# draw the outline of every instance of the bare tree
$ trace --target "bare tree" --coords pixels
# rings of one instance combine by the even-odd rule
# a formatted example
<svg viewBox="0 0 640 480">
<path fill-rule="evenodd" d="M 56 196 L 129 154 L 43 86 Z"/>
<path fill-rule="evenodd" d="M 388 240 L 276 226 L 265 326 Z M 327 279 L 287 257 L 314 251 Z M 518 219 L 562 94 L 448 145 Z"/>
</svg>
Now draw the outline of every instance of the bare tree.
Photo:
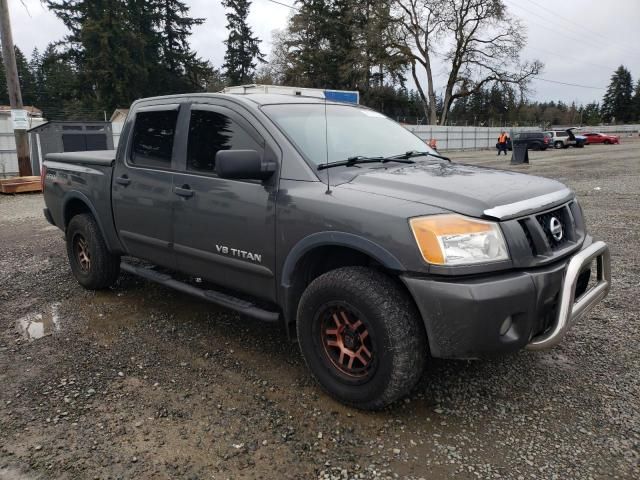
<svg viewBox="0 0 640 480">
<path fill-rule="evenodd" d="M 455 100 L 471 95 L 492 83 L 509 84 L 517 87 L 523 96 L 531 79 L 540 72 L 543 65 L 540 61 L 520 62 L 520 53 L 526 42 L 524 28 L 518 19 L 508 16 L 504 3 L 500 0 L 395 0 L 396 26 L 396 47 L 410 59 L 411 70 L 418 91 L 425 105 L 425 112 L 431 124 L 437 123 L 436 89 L 433 76 L 434 60 L 445 62 L 448 72 L 447 82 L 444 88 L 440 124 L 446 124 L 448 114 Z M 426 73 L 426 91 L 418 75 L 418 67 L 422 67 Z"/>
</svg>

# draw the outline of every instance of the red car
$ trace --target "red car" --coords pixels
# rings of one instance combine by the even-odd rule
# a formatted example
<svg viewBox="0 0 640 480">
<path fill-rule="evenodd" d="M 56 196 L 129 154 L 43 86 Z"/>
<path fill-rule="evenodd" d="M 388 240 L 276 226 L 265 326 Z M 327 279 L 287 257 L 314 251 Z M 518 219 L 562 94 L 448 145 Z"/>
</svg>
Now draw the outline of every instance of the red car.
<svg viewBox="0 0 640 480">
<path fill-rule="evenodd" d="M 585 144 L 595 144 L 599 143 L 606 144 L 619 144 L 620 136 L 601 134 L 603 133 L 583 133 L 582 135 L 587 139 Z"/>
</svg>

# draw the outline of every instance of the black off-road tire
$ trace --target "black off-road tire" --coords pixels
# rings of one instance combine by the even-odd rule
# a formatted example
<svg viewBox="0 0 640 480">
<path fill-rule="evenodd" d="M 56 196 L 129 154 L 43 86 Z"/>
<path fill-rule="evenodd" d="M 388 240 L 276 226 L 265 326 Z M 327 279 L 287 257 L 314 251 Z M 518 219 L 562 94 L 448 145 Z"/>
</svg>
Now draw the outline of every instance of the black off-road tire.
<svg viewBox="0 0 640 480">
<path fill-rule="evenodd" d="M 71 269 L 78 282 L 84 287 L 91 290 L 96 290 L 108 288 L 116 282 L 120 269 L 120 257 L 109 252 L 96 222 L 91 214 L 78 214 L 71 219 L 66 230 L 66 240 L 67 252 Z"/>
<path fill-rule="evenodd" d="M 373 269 L 362 267 L 343 267 L 324 274 L 314 280 L 302 294 L 297 313 L 297 334 L 300 348 L 307 365 L 318 382 L 328 394 L 344 404 L 366 410 L 378 410 L 401 398 L 410 392 L 422 375 L 428 355 L 427 339 L 423 322 L 410 296 L 394 279 Z M 330 323 L 335 319 L 331 312 L 343 311 L 354 312 L 352 318 L 362 320 L 372 352 L 370 367 L 363 376 L 354 378 L 340 370 L 332 359 L 322 332 L 328 317 Z M 347 340 L 340 342 L 345 345 Z"/>
</svg>

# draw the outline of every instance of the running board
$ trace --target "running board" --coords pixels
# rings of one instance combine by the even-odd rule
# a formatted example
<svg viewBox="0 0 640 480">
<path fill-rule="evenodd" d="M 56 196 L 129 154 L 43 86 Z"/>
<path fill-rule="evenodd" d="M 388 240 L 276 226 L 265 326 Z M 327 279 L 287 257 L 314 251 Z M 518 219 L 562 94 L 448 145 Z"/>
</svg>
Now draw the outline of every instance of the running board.
<svg viewBox="0 0 640 480">
<path fill-rule="evenodd" d="M 120 268 L 129 273 L 133 274 L 187 294 L 194 296 L 240 313 L 263 321 L 272 322 L 278 321 L 280 317 L 279 313 L 263 309 L 246 300 L 241 299 L 218 291 L 201 289 L 180 281 L 176 280 L 167 274 L 158 272 L 148 268 L 134 266 L 121 261 Z"/>
</svg>

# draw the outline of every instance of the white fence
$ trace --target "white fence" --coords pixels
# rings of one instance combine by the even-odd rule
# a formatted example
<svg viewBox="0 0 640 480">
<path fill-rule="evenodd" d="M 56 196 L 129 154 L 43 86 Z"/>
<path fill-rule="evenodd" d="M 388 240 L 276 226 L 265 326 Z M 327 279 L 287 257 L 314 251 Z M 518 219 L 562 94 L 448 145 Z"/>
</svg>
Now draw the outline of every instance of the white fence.
<svg viewBox="0 0 640 480">
<path fill-rule="evenodd" d="M 432 139 L 436 140 L 438 150 L 444 151 L 449 150 L 463 150 L 486 149 L 494 148 L 498 137 L 503 130 L 507 131 L 511 135 L 524 131 L 542 131 L 538 127 L 469 127 L 418 125 L 405 125 L 405 127 L 427 142 Z M 4 177 L 17 175 L 18 169 L 14 137 L 10 117 L 6 115 L 0 115 L 0 177 Z M 629 136 L 637 136 L 640 132 L 640 125 L 618 125 L 583 127 L 581 131 L 589 131 L 618 134 L 624 137 Z M 122 121 L 112 123 L 114 149 L 117 148 L 123 125 Z M 31 118 L 31 128 L 40 125 L 46 120 Z"/>
<path fill-rule="evenodd" d="M 519 132 L 528 131 L 542 131 L 538 127 L 468 127 L 446 126 L 424 125 L 405 125 L 406 128 L 427 142 L 435 138 L 437 145 L 437 149 L 441 151 L 448 150 L 468 150 L 494 148 L 498 138 L 503 130 L 512 135 Z"/>
</svg>

